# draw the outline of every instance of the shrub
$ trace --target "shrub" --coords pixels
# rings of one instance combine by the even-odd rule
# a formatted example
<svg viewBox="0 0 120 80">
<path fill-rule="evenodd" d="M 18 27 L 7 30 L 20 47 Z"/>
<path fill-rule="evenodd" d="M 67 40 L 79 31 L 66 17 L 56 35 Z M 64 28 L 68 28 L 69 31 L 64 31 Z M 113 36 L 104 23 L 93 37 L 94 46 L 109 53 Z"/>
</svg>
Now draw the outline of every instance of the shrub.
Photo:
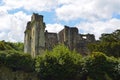
<svg viewBox="0 0 120 80">
<path fill-rule="evenodd" d="M 104 80 L 104 76 L 103 78 L 104 74 L 104 66 L 106 59 L 105 55 L 101 53 L 97 52 L 95 53 L 91 53 L 93 54 L 85 58 L 85 67 L 87 76 L 88 76 L 94 80 Z"/>
<path fill-rule="evenodd" d="M 106 70 L 105 70 L 108 75 L 113 79 L 111 80 L 118 80 L 120 75 L 120 58 L 118 59 L 114 57 L 107 57 L 107 66 Z"/>
<path fill-rule="evenodd" d="M 36 71 L 40 74 L 40 78 L 44 80 L 74 80 L 80 76 L 81 75 L 77 75 L 82 71 L 81 63 L 80 65 L 81 61 L 81 56 L 79 54 L 72 52 L 66 47 L 62 45 L 59 45 L 52 50 L 54 51 L 46 51 L 45 54 L 36 58 Z"/>
<path fill-rule="evenodd" d="M 20 70 L 29 71 L 33 71 L 34 69 L 34 61 L 31 57 L 30 55 L 21 53 L 12 53 L 7 55 L 6 65 L 14 70 Z"/>
<path fill-rule="evenodd" d="M 3 52 L 5 51 L 0 51 L 0 65 L 5 65 L 6 61 L 6 53 Z"/>
<path fill-rule="evenodd" d="M 110 57 L 106 56 L 106 55 L 100 52 L 94 52 L 88 56 L 83 57 L 79 54 L 74 51 L 70 51 L 68 48 L 63 45 L 58 45 L 51 51 L 47 51 L 43 54 L 38 56 L 34 59 L 28 54 L 22 53 L 24 52 L 19 52 L 14 50 L 10 50 L 0 51 L 0 65 L 6 66 L 16 71 L 16 70 L 20 70 L 29 72 L 34 71 L 34 72 L 36 71 L 39 76 L 41 80 L 118 80 L 120 75 L 120 58 Z"/>
<path fill-rule="evenodd" d="M 86 57 L 85 62 L 85 67 L 87 76 L 90 76 L 88 77 L 94 80 L 107 80 L 108 78 L 114 80 L 118 80 L 119 78 L 118 77 L 119 73 L 118 75 L 118 70 L 114 69 L 118 66 L 118 60 L 117 62 L 116 58 L 112 57 L 108 57 L 104 54 L 99 52 L 95 52 L 90 55 L 91 56 Z"/>
<path fill-rule="evenodd" d="M 21 52 L 15 51 L 10 51 L 12 50 L 8 51 L 1 51 L 0 54 L 0 64 L 1 64 L 10 68 L 14 70 L 18 70 L 29 71 L 33 71 L 34 69 L 34 58 L 33 60 L 29 54 L 26 54 Z"/>
</svg>

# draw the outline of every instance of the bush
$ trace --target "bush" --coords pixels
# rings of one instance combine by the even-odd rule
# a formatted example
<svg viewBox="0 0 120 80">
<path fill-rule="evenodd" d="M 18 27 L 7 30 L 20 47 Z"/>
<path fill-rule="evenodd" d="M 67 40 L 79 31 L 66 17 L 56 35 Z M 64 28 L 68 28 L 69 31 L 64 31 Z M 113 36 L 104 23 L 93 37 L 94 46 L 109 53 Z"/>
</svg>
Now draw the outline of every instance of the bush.
<svg viewBox="0 0 120 80">
<path fill-rule="evenodd" d="M 59 45 L 52 50 L 54 51 L 46 51 L 45 54 L 36 58 L 36 71 L 39 73 L 41 80 L 74 80 L 80 76 L 81 75 L 77 75 L 82 71 L 82 65 L 79 63 L 83 63 L 81 61 L 81 56 L 78 54 L 74 52 L 72 52 L 66 47 L 62 45 Z"/>
<path fill-rule="evenodd" d="M 104 80 L 104 76 L 103 78 L 104 74 L 104 66 L 106 59 L 105 55 L 101 53 L 97 52 L 99 53 L 95 52 L 97 53 L 91 53 L 93 54 L 85 58 L 85 67 L 87 76 L 88 76 L 94 80 Z"/>
<path fill-rule="evenodd" d="M 0 41 L 0 50 L 4 51 L 9 50 L 10 50 L 23 51 L 24 49 L 24 44 L 19 42 L 15 43 L 11 42 L 6 42 L 3 40 L 4 41 Z"/>
<path fill-rule="evenodd" d="M 24 52 L 19 52 L 14 50 L 0 51 L 0 65 L 6 66 L 10 68 L 15 71 L 17 70 L 21 70 L 24 71 L 29 72 L 33 71 L 34 73 L 36 71 L 39 76 L 41 80 L 119 80 L 120 72 L 120 58 L 110 57 L 109 57 L 104 54 L 100 52 L 94 52 L 91 54 L 87 56 L 83 57 L 79 54 L 74 51 L 70 51 L 68 48 L 63 45 L 58 45 L 51 51 L 47 51 L 42 55 L 37 56 L 35 59 L 31 58 L 32 57 L 28 54 L 22 53 Z"/>
<path fill-rule="evenodd" d="M 85 67 L 87 76 L 90 76 L 88 77 L 94 80 L 107 80 L 108 78 L 112 80 L 118 80 L 119 79 L 118 76 L 119 74 L 118 73 L 119 71 L 115 69 L 118 65 L 118 62 L 116 58 L 112 57 L 108 57 L 104 54 L 99 52 L 95 52 L 93 53 L 89 56 L 85 58 Z"/>
<path fill-rule="evenodd" d="M 34 58 L 33 60 L 29 54 L 21 53 L 23 52 L 13 51 L 3 51 L 1 52 L 0 53 L 0 62 L 1 64 L 10 68 L 14 70 L 18 70 L 29 71 L 34 71 Z"/>
<path fill-rule="evenodd" d="M 4 42 L 1 42 L 0 40 L 0 50 L 5 50 L 6 48 Z"/>
<path fill-rule="evenodd" d="M 7 54 L 1 51 L 0 52 L 0 65 L 5 65 L 6 61 L 6 56 Z"/>
<path fill-rule="evenodd" d="M 118 80 L 120 75 L 120 59 L 119 59 L 112 57 L 107 57 L 107 66 L 106 70 L 105 70 L 108 75 L 113 79 L 111 80 Z"/>
</svg>

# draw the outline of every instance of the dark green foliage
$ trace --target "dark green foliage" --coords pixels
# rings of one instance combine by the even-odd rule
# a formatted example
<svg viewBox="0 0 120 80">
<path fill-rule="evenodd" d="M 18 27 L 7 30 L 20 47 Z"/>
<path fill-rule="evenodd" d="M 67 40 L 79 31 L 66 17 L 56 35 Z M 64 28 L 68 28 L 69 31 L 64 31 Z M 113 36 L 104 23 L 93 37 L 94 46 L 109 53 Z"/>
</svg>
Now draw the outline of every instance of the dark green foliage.
<svg viewBox="0 0 120 80">
<path fill-rule="evenodd" d="M 98 52 L 102 52 L 109 56 L 120 57 L 120 30 L 116 30 L 116 31 L 110 34 L 102 34 L 102 35 L 99 42 L 93 44 L 89 44 L 88 47 L 89 48 L 91 52 L 97 51 Z"/>
<path fill-rule="evenodd" d="M 99 52 L 94 52 L 96 53 L 91 53 L 93 54 L 85 58 L 85 67 L 84 67 L 86 70 L 87 77 L 88 76 L 93 80 L 108 80 L 108 78 L 112 80 L 118 80 L 120 75 L 119 72 L 120 70 L 116 69 L 116 67 L 120 64 L 118 60 L 116 58 L 112 57 L 108 57 L 104 54 Z"/>
<path fill-rule="evenodd" d="M 101 53 L 93 53 L 92 55 L 86 58 L 85 63 L 86 74 L 92 79 L 95 80 L 105 80 L 104 74 L 105 75 L 104 71 L 105 67 L 106 59 L 105 55 Z"/>
<path fill-rule="evenodd" d="M 118 61 L 118 59 L 113 57 L 109 57 L 104 54 L 99 52 L 95 52 L 90 55 L 85 57 L 81 57 L 79 54 L 69 51 L 69 49 L 64 46 L 60 46 L 62 45 L 58 46 L 52 51 L 45 51 L 47 52 L 43 55 L 36 58 L 36 70 L 38 73 L 41 79 L 42 80 L 85 80 L 89 79 L 94 80 L 118 80 L 120 75 L 120 61 Z"/>
<path fill-rule="evenodd" d="M 32 60 L 31 56 L 27 54 L 17 53 L 13 53 L 8 55 L 7 56 L 6 65 L 14 70 L 20 70 L 29 71 L 33 71 L 34 69 L 34 60 Z"/>
<path fill-rule="evenodd" d="M 113 49 L 117 51 L 118 46 L 114 46 L 116 45 L 116 43 L 112 43 L 112 48 L 109 49 L 109 47 L 111 43 L 104 43 L 104 45 L 96 45 L 103 48 L 99 48 L 99 49 L 101 52 L 94 52 L 90 55 L 83 57 L 79 54 L 74 51 L 70 51 L 68 48 L 63 45 L 59 45 L 55 47 L 52 51 L 47 51 L 42 55 L 37 56 L 35 59 L 31 58 L 31 56 L 20 51 L 16 51 L 16 49 L 11 48 L 11 50 L 5 47 L 2 49 L 6 49 L 1 51 L 0 52 L 0 66 L 6 66 L 13 70 L 13 71 L 20 70 L 28 72 L 37 72 L 37 73 L 41 80 L 119 80 L 120 72 L 120 58 L 110 57 L 102 53 L 101 53 L 102 51 L 106 51 L 106 53 L 111 51 L 111 49 Z M 95 51 L 97 51 L 97 49 L 95 46 Z M 107 47 L 104 48 L 104 46 L 109 46 Z M 94 49 L 93 45 L 92 48 Z M 4 45 L 3 43 L 2 45 Z M 114 47 L 116 48 L 113 48 Z"/>
<path fill-rule="evenodd" d="M 82 65 L 79 63 L 82 63 L 81 58 L 81 56 L 76 53 L 74 53 L 70 52 L 70 51 L 67 47 L 59 45 L 58 47 L 57 45 L 57 47 L 52 50 L 54 51 L 48 52 L 50 51 L 46 51 L 46 53 L 42 56 L 37 57 L 36 62 L 36 71 L 40 74 L 40 78 L 44 80 L 75 80 L 78 76 L 79 78 L 80 73 L 82 70 Z"/>
<path fill-rule="evenodd" d="M 120 42 L 111 42 L 113 43 L 109 42 L 102 42 L 94 44 L 89 44 L 88 48 L 92 51 L 90 52 L 97 52 L 95 51 L 99 52 L 102 52 L 109 56 L 120 57 Z"/>
<path fill-rule="evenodd" d="M 100 41 L 105 42 L 119 42 L 120 40 L 120 30 L 117 30 L 112 33 L 110 34 L 102 34 L 101 38 L 100 36 Z"/>
<path fill-rule="evenodd" d="M 5 46 L 1 41 L 0 44 L 0 50 L 5 50 Z"/>
<path fill-rule="evenodd" d="M 112 57 L 107 57 L 107 61 L 106 68 L 105 70 L 108 75 L 114 80 L 118 80 L 120 75 L 120 59 L 119 59 Z"/>
<path fill-rule="evenodd" d="M 4 65 L 6 62 L 6 55 L 8 55 L 4 52 L 0 52 L 0 65 Z"/>
<path fill-rule="evenodd" d="M 18 42 L 16 43 L 10 42 L 0 41 L 0 50 L 3 50 L 1 51 L 6 50 L 10 50 L 23 51 L 24 47 L 23 43 Z"/>
<path fill-rule="evenodd" d="M 6 42 L 7 45 L 8 43 L 9 47 L 10 45 L 12 49 L 19 51 L 23 51 L 24 46 L 23 43 L 18 42 L 18 43 Z"/>
<path fill-rule="evenodd" d="M 109 56 L 120 57 L 120 42 L 111 42 L 113 43 L 107 42 L 98 42 L 100 43 L 90 44 L 89 43 L 88 47 L 91 52 L 97 52 L 95 51 L 99 52 L 102 52 Z"/>
<path fill-rule="evenodd" d="M 29 71 L 33 71 L 34 69 L 34 58 L 33 60 L 29 54 L 21 53 L 23 52 L 13 51 L 2 51 L 4 52 L 0 52 L 0 64 L 8 67 L 14 70 L 18 70 Z"/>
</svg>

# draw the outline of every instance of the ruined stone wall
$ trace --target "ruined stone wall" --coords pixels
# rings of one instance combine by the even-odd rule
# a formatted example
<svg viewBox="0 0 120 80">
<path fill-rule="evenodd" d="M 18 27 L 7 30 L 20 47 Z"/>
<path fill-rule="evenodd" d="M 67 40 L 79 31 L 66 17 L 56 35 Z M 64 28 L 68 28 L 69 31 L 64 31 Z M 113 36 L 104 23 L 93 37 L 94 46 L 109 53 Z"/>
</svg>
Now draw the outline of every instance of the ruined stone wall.
<svg viewBox="0 0 120 80">
<path fill-rule="evenodd" d="M 43 21 L 43 17 L 44 16 L 40 15 L 34 13 L 31 18 L 31 21 L 29 22 L 30 24 L 26 26 L 29 26 L 30 28 L 27 27 L 25 33 L 25 40 L 24 45 L 25 43 L 24 48 L 24 52 L 26 53 L 30 53 L 34 58 L 34 56 L 40 54 L 41 52 L 42 54 L 45 48 L 45 37 L 44 33 L 45 29 L 45 23 Z"/>
<path fill-rule="evenodd" d="M 45 48 L 45 23 L 42 22 L 44 21 L 40 22 L 39 26 L 39 30 L 40 29 L 38 34 L 39 36 L 39 43 L 38 41 L 39 47 L 37 48 L 39 51 L 38 55 L 39 54 L 40 54 L 44 52 Z"/>
<path fill-rule="evenodd" d="M 26 53 L 30 53 L 33 57 L 44 52 L 46 49 L 49 50 L 53 49 L 54 46 L 58 44 L 64 44 L 71 50 L 75 50 L 80 53 L 83 54 L 89 53 L 89 51 L 87 47 L 87 44 L 95 42 L 95 38 L 93 34 L 80 34 L 78 33 L 78 29 L 74 27 L 65 26 L 63 30 L 61 30 L 58 34 L 56 33 L 50 33 L 46 31 L 45 33 L 45 27 L 46 27 L 44 22 L 43 21 L 43 17 L 44 16 L 40 15 L 34 13 L 31 18 L 31 20 L 27 25 L 27 27 L 25 33 L 25 45 L 24 50 Z"/>
<path fill-rule="evenodd" d="M 36 28 L 35 24 L 31 24 L 32 28 L 31 29 L 31 54 L 34 58 L 35 54 L 35 45 L 36 47 L 35 42 L 36 42 L 35 39 L 37 35 L 35 33 L 36 29 L 35 26 Z M 36 35 L 36 36 L 35 37 L 35 35 Z"/>
<path fill-rule="evenodd" d="M 78 29 L 76 28 L 71 28 L 67 26 L 65 26 L 65 28 L 61 31 L 60 31 L 58 35 L 59 35 L 59 39 L 60 43 L 62 43 L 69 47 L 71 50 L 75 49 L 76 47 L 78 34 Z"/>
<path fill-rule="evenodd" d="M 46 47 L 46 49 L 50 50 L 54 48 L 52 47 L 55 47 L 58 43 L 58 38 L 57 33 L 48 33 L 46 30 L 45 35 L 45 39 L 46 43 L 45 41 Z"/>
<path fill-rule="evenodd" d="M 64 44 L 65 40 L 64 37 L 65 39 L 64 35 L 65 37 L 64 30 L 65 29 L 61 30 L 58 34 L 58 39 L 59 43 L 60 43 Z"/>
<path fill-rule="evenodd" d="M 24 42 L 24 52 L 27 53 L 31 53 L 31 22 L 28 22 L 27 25 L 25 33 L 25 36 L 24 39 L 25 37 Z"/>
<path fill-rule="evenodd" d="M 0 66 L 0 80 L 40 80 L 35 73 L 29 73 L 21 71 L 13 71 L 10 69 L 4 66 Z"/>
<path fill-rule="evenodd" d="M 78 36 L 77 47 L 76 48 L 78 52 L 84 55 L 86 55 L 90 53 L 89 48 L 88 50 L 87 45 L 90 43 L 94 43 L 95 41 L 95 36 L 92 34 L 79 34 Z"/>
<path fill-rule="evenodd" d="M 78 29 L 76 28 L 70 28 L 70 35 L 69 33 L 70 37 L 70 46 L 71 50 L 72 50 L 76 49 L 76 45 L 78 40 L 77 38 L 78 34 Z"/>
<path fill-rule="evenodd" d="M 95 42 L 95 38 L 94 34 L 87 34 L 86 36 L 87 38 L 87 42 Z"/>
</svg>

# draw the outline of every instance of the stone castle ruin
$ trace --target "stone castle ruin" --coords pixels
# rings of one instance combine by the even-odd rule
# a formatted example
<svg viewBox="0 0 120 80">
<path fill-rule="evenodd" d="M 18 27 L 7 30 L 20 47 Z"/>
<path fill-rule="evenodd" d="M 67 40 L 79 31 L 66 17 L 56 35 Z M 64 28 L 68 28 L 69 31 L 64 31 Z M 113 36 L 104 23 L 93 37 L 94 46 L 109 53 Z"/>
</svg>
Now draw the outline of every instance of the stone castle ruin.
<svg viewBox="0 0 120 80">
<path fill-rule="evenodd" d="M 84 55 L 88 54 L 89 52 L 88 47 L 87 49 L 87 44 L 90 43 L 91 43 L 95 42 L 95 38 L 93 34 L 89 34 L 83 35 L 85 34 L 80 34 L 78 33 L 78 29 L 75 27 L 71 27 L 65 26 L 63 30 L 62 30 L 58 33 L 51 33 L 47 31 L 45 31 L 46 26 L 44 21 L 43 20 L 43 16 L 41 15 L 39 15 L 35 13 L 34 12 L 31 18 L 31 21 L 28 22 L 26 27 L 24 41 L 24 52 L 26 53 L 30 53 L 33 57 L 44 52 L 46 49 L 49 50 L 54 49 L 52 48 L 58 44 L 64 44 L 71 50 L 75 50 L 80 53 Z"/>
</svg>

